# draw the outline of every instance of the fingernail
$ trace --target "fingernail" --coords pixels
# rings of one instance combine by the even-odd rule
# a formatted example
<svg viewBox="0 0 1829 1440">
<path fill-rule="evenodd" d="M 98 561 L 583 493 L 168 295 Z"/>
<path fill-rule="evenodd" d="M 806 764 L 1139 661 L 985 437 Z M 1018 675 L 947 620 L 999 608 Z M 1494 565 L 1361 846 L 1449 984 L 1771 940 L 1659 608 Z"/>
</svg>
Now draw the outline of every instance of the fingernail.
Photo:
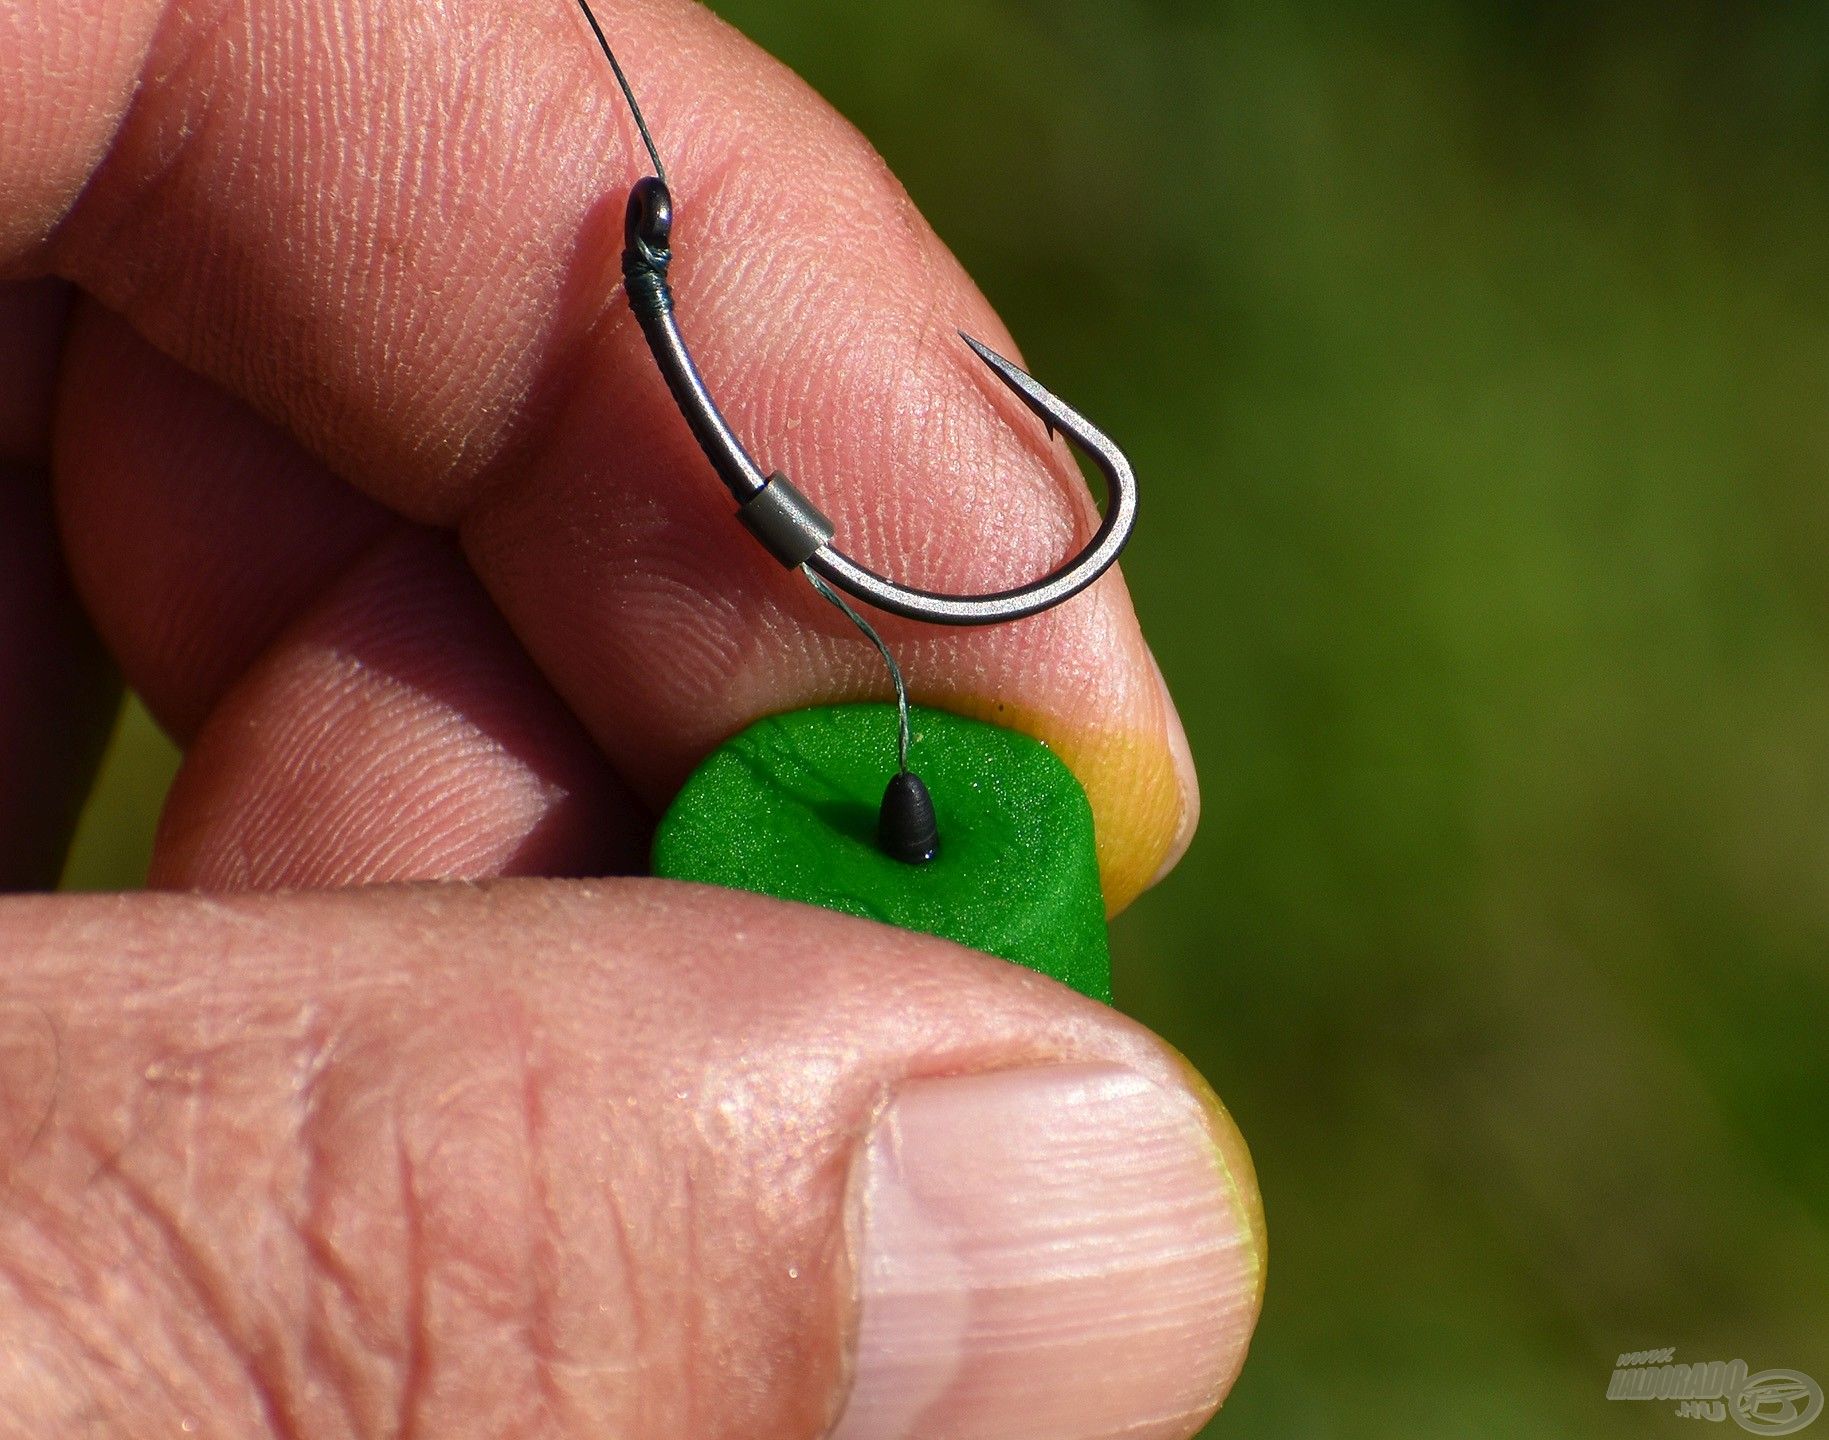
<svg viewBox="0 0 1829 1440">
<path fill-rule="evenodd" d="M 850 1396 L 830 1440 L 1167 1440 L 1191 1435 L 1215 1408 L 1241 1365 L 1258 1307 L 1260 1257 L 1253 1224 L 1255 1183 L 1227 1172 L 1214 1126 L 1231 1123 L 1183 1093 L 1163 1089 L 1127 1068 L 1078 1064 L 909 1082 L 885 1106 L 857 1159 L 852 1179 L 860 1308 Z"/>
<path fill-rule="evenodd" d="M 1176 829 L 1161 864 L 1149 883 L 1154 886 L 1172 871 L 1185 854 L 1197 829 L 1200 811 L 1198 776 L 1185 728 L 1169 687 L 1153 652 L 1147 651 L 1159 690 L 1166 730 L 1166 738 L 1180 790 L 1182 806 Z"/>
</svg>

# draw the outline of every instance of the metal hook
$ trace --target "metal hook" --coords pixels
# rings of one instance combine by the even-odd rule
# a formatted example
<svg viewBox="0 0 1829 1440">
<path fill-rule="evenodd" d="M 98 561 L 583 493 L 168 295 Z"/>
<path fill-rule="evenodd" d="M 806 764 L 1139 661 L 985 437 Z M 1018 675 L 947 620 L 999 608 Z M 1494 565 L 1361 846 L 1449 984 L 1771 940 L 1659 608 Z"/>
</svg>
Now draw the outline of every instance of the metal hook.
<svg viewBox="0 0 1829 1440">
<path fill-rule="evenodd" d="M 666 274 L 671 258 L 672 199 L 663 179 L 648 176 L 632 187 L 627 210 L 623 264 L 627 293 L 648 344 L 676 402 L 704 454 L 739 505 L 738 517 L 787 568 L 805 567 L 853 597 L 893 614 L 946 625 L 981 625 L 1019 619 L 1052 608 L 1087 588 L 1117 559 L 1135 526 L 1137 501 L 1134 474 L 1123 453 L 1101 430 L 1016 366 L 964 332 L 960 335 L 999 380 L 1054 432 L 1064 433 L 1086 453 L 1105 477 L 1108 493 L 1106 512 L 1096 534 L 1081 552 L 1047 575 L 1009 590 L 963 597 L 906 586 L 860 565 L 832 544 L 836 528 L 782 473 L 765 473 L 734 434 L 707 387 L 679 330 Z"/>
<path fill-rule="evenodd" d="M 623 266 L 627 293 L 648 344 L 678 406 L 706 456 L 739 505 L 739 517 L 785 567 L 801 568 L 867 604 L 899 615 L 948 625 L 980 625 L 1025 618 L 1058 605 L 1093 583 L 1115 562 L 1134 530 L 1137 502 L 1134 475 L 1123 453 L 1102 431 L 1016 366 L 967 334 L 960 335 L 999 380 L 1054 432 L 1065 433 L 1104 475 L 1108 494 L 1105 514 L 1090 543 L 1078 554 L 1044 577 L 1007 590 L 983 595 L 957 596 L 906 586 L 864 567 L 832 545 L 834 524 L 779 472 L 765 474 L 734 434 L 707 387 L 678 328 L 666 273 L 671 260 L 672 204 L 660 155 L 628 80 L 587 0 L 577 0 L 628 104 L 656 173 L 632 187 L 626 215 Z"/>
</svg>

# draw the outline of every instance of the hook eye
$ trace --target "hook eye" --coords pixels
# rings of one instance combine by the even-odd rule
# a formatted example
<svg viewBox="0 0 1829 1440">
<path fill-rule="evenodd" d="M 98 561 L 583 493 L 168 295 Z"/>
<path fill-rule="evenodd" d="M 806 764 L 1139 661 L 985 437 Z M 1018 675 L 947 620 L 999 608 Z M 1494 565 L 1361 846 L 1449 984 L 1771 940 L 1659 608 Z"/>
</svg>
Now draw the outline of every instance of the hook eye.
<svg viewBox="0 0 1829 1440">
<path fill-rule="evenodd" d="M 644 250 L 663 257 L 669 249 L 672 218 L 671 198 L 667 186 L 658 178 L 650 176 L 638 181 L 630 192 L 625 218 L 625 246 L 631 250 Z"/>
</svg>

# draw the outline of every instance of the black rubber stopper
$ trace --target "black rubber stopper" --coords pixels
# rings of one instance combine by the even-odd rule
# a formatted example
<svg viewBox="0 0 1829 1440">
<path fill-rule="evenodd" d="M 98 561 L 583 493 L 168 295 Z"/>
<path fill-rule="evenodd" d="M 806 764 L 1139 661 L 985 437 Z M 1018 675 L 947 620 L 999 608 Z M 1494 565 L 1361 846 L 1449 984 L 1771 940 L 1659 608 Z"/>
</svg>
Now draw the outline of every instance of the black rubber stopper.
<svg viewBox="0 0 1829 1440">
<path fill-rule="evenodd" d="M 931 795 L 923 781 L 912 772 L 900 772 L 891 779 L 885 791 L 879 815 L 879 846 L 892 858 L 911 865 L 925 864 L 936 856 L 939 846 L 937 819 Z"/>
</svg>

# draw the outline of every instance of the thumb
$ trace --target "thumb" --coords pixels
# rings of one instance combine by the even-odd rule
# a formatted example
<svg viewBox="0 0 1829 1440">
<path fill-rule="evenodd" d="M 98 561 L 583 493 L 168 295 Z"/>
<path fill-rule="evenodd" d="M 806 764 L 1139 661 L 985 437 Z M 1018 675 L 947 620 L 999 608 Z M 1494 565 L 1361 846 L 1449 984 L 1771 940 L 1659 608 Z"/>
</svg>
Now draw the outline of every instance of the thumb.
<svg viewBox="0 0 1829 1440">
<path fill-rule="evenodd" d="M 795 906 L 653 882 L 520 884 L 214 901 L 188 897 L 17 900 L 0 905 L 0 1182 L 0 1411 L 20 1434 L 275 1436 L 805 1437 L 1177 1437 L 1198 1429 L 1236 1374 L 1258 1306 L 1264 1240 L 1249 1163 L 1230 1123 L 1181 1061 L 1130 1022 L 1030 973 L 934 942 Z"/>
</svg>

